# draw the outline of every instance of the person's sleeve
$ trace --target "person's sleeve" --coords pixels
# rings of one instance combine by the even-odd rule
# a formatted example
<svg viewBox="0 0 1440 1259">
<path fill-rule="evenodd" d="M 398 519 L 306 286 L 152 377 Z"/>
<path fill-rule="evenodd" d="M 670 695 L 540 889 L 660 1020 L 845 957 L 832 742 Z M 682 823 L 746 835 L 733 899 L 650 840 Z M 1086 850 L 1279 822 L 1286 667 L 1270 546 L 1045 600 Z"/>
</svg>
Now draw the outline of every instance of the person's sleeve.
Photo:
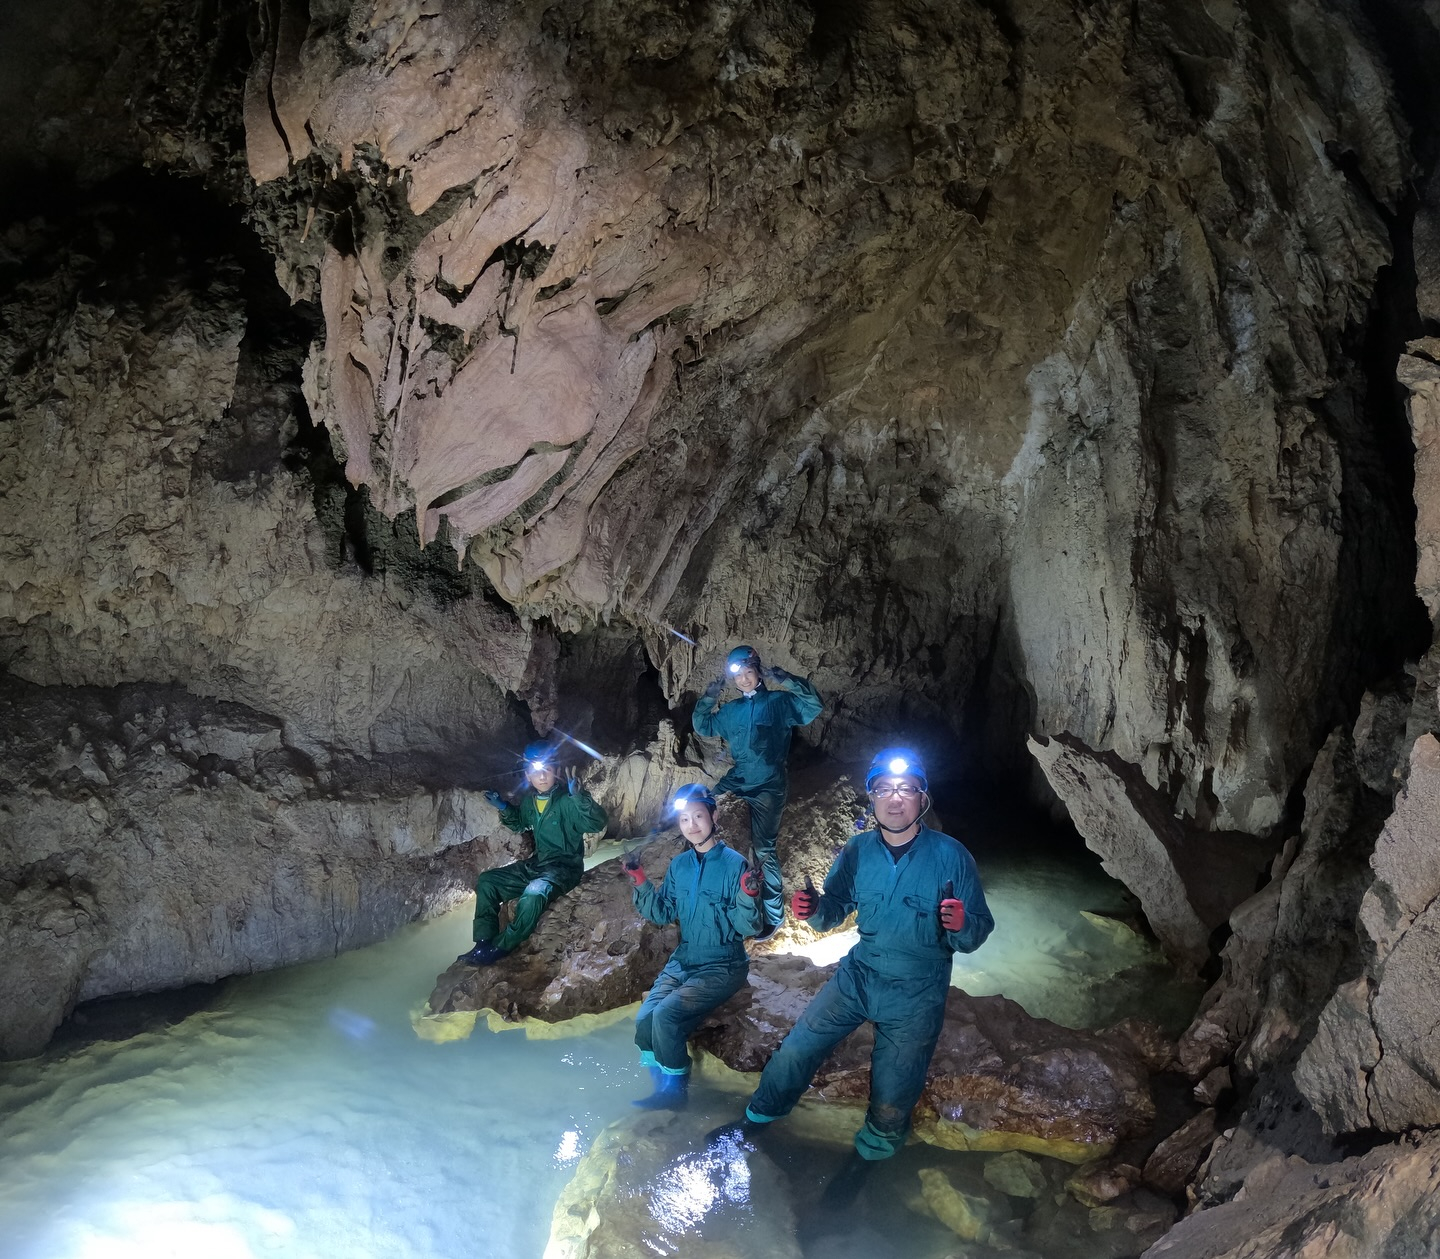
<svg viewBox="0 0 1440 1259">
<path fill-rule="evenodd" d="M 589 792 L 582 789 L 572 797 L 585 834 L 605 830 L 608 826 L 608 814 Z"/>
<path fill-rule="evenodd" d="M 840 925 L 856 908 L 854 881 L 857 862 L 853 846 L 848 843 L 836 859 L 825 881 L 816 913 L 807 921 L 815 930 L 826 931 Z"/>
<path fill-rule="evenodd" d="M 791 698 L 791 723 L 794 727 L 807 725 L 821 714 L 823 703 L 812 684 L 806 679 L 789 674 L 781 685 Z"/>
<path fill-rule="evenodd" d="M 721 735 L 719 716 L 719 700 L 703 693 L 696 702 L 692 715 L 692 725 L 696 732 L 704 737 L 711 738 Z"/>
<path fill-rule="evenodd" d="M 727 915 L 730 925 L 735 932 L 743 938 L 754 936 L 760 931 L 761 923 L 760 896 L 752 897 L 745 893 L 739 884 L 747 867 L 746 863 L 737 863 L 730 891 L 730 903 Z M 756 877 L 760 877 L 758 869 Z"/>
<path fill-rule="evenodd" d="M 646 919 L 658 926 L 664 926 L 676 920 L 676 908 L 668 870 L 659 888 L 648 879 L 639 886 L 633 889 L 632 898 L 636 910 Z"/>
<path fill-rule="evenodd" d="M 991 933 L 994 927 L 993 917 L 989 909 L 973 858 L 967 853 L 962 859 L 962 877 L 956 883 L 956 897 L 965 904 L 965 924 L 960 932 L 944 932 L 948 946 L 956 952 L 969 953 L 977 949 Z"/>
<path fill-rule="evenodd" d="M 524 811 L 520 802 L 515 802 L 508 805 L 500 814 L 500 821 L 505 827 L 513 832 L 520 833 L 530 828 L 530 824 L 526 819 Z"/>
</svg>

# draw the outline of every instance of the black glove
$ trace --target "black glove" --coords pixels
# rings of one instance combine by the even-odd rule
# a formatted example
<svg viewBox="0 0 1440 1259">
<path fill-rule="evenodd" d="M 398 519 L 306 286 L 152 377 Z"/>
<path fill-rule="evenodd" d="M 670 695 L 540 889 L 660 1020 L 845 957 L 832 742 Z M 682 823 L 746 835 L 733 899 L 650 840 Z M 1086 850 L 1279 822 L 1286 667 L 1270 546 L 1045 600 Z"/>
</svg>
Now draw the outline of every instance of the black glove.
<svg viewBox="0 0 1440 1259">
<path fill-rule="evenodd" d="M 498 810 L 503 811 L 509 807 L 507 801 L 497 792 L 493 790 L 487 790 L 482 793 L 487 802 Z"/>
<path fill-rule="evenodd" d="M 718 699 L 724 688 L 725 684 L 725 678 L 716 678 L 707 685 L 704 692 L 706 697 L 712 699 Z"/>
<path fill-rule="evenodd" d="M 789 680 L 791 676 L 787 671 L 775 666 L 766 666 L 761 671 L 761 675 L 764 681 L 772 684 L 779 685 Z"/>
</svg>

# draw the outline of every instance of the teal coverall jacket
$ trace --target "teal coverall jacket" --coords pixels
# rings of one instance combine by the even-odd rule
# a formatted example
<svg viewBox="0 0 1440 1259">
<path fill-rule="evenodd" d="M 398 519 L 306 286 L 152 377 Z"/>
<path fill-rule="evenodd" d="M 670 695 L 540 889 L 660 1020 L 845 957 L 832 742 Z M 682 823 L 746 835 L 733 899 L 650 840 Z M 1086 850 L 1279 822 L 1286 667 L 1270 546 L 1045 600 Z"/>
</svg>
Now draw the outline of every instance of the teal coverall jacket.
<svg viewBox="0 0 1440 1259">
<path fill-rule="evenodd" d="M 735 765 L 715 788 L 744 794 L 778 784 L 783 789 L 792 729 L 809 723 L 821 713 L 824 704 L 808 680 L 786 674 L 776 690 L 767 689 L 763 680 L 752 697 L 742 697 L 720 705 L 718 699 L 703 694 L 695 705 L 692 718 L 694 729 L 704 737 L 723 737 Z"/>
<path fill-rule="evenodd" d="M 543 814 L 538 807 L 536 793 L 530 788 L 500 813 L 500 822 L 513 832 L 531 831 L 536 852 L 531 858 L 482 872 L 477 880 L 472 936 L 475 941 L 491 941 L 498 949 L 512 950 L 533 932 L 545 908 L 555 898 L 576 887 L 584 872 L 584 834 L 604 830 L 609 823 L 605 810 L 583 789 L 572 795 L 562 786 L 549 791 Z M 498 910 L 501 902 L 516 901 L 510 925 L 498 935 Z"/>
<path fill-rule="evenodd" d="M 759 931 L 761 917 L 757 899 L 743 892 L 739 882 L 748 865 L 741 855 L 718 841 L 703 856 L 689 847 L 671 861 L 659 889 L 647 880 L 632 892 L 636 910 L 656 925 L 679 922 L 680 943 L 638 1010 L 635 1039 L 643 1062 L 670 1074 L 685 1074 L 691 1065 L 685 1043 L 707 1014 L 745 985 L 749 961 L 742 942 Z"/>
<path fill-rule="evenodd" d="M 704 694 L 696 703 L 692 719 L 695 730 L 704 737 L 723 737 L 735 764 L 715 786 L 716 795 L 733 792 L 749 805 L 750 846 L 763 881 L 763 911 L 767 923 L 778 925 L 784 918 L 783 877 L 777 849 L 779 831 L 788 788 L 786 764 L 794 727 L 809 724 L 824 708 L 816 690 L 807 680 L 784 674 L 773 691 L 760 682 L 754 694 L 719 705 L 717 699 Z"/>
<path fill-rule="evenodd" d="M 764 1123 L 789 1113 L 836 1044 L 867 1020 L 874 1025 L 870 1101 L 865 1123 L 854 1141 L 859 1154 L 872 1160 L 888 1157 L 902 1146 L 943 1024 L 953 953 L 974 951 L 994 928 L 972 855 L 957 840 L 922 825 L 912 847 L 897 861 L 877 830 L 851 838 L 832 865 L 811 924 L 821 931 L 838 926 L 855 911 L 860 940 L 839 965 L 833 978 L 819 991 L 766 1066 L 746 1114 Z M 959 932 L 946 932 L 937 913 L 948 882 L 965 906 L 965 924 Z"/>
</svg>

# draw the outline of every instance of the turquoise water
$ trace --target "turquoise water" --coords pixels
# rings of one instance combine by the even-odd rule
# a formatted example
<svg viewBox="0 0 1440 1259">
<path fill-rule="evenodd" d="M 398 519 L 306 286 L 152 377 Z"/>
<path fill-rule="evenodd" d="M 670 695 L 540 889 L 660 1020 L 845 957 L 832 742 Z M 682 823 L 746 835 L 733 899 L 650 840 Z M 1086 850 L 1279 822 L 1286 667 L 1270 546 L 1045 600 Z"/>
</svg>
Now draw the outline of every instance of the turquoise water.
<svg viewBox="0 0 1440 1259">
<path fill-rule="evenodd" d="M 208 1007 L 172 1025 L 127 1040 L 53 1049 L 39 1059 L 0 1067 L 0 1255 L 3 1259 L 420 1259 L 420 1257 L 539 1259 L 557 1198 L 596 1136 L 643 1091 L 627 1021 L 579 1038 L 529 1041 L 519 1032 L 491 1033 L 481 1026 L 469 1040 L 437 1045 L 418 1038 L 409 1023 L 442 968 L 469 943 L 469 908 L 408 928 L 382 944 L 331 960 L 223 984 Z M 1177 1011 L 1194 995 L 1175 987 L 1152 945 L 1125 928 L 1085 912 L 1124 911 L 1121 889 L 1088 865 L 1040 857 L 981 860 L 998 925 L 992 940 L 970 959 L 957 959 L 956 980 L 974 992 L 1005 991 L 1036 1014 L 1091 1025 L 1170 1003 Z M 849 1226 L 816 1252 L 870 1257 L 991 1254 L 925 1215 L 917 1178 L 919 1166 L 937 1166 L 968 1192 L 985 1194 L 984 1158 L 912 1147 L 881 1177 L 869 1225 Z M 796 1202 L 814 1199 L 844 1152 L 783 1137 L 778 1155 Z M 1082 1237 L 1087 1257 L 1105 1253 L 1078 1206 L 1046 1200 L 1024 1211 L 1045 1213 L 1044 1237 Z M 738 1109 L 733 1097 L 697 1097 L 697 1106 L 718 1123 Z M 1040 1214 L 1016 1218 L 1011 1229 L 1040 1229 Z M 1021 1209 L 993 1194 L 1001 1217 Z M 841 936 L 820 942 L 815 952 L 836 952 Z M 1045 1162 L 1057 1189 L 1067 1171 Z M 1057 1254 L 1056 1244 L 1037 1244 L 1031 1253 Z"/>
</svg>

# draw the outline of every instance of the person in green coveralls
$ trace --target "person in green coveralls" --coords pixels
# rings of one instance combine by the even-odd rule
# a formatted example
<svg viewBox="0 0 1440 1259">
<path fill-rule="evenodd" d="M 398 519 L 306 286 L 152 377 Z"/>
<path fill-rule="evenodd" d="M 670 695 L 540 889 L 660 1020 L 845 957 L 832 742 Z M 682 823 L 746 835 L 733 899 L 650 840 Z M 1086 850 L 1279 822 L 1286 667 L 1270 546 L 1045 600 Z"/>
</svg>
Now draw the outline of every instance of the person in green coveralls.
<svg viewBox="0 0 1440 1259">
<path fill-rule="evenodd" d="M 649 881 L 636 855 L 627 858 L 623 867 L 634 886 L 633 899 L 637 911 L 659 927 L 678 921 L 680 942 L 637 1012 L 635 1042 L 652 1078 L 653 1094 L 632 1104 L 645 1109 L 681 1109 L 687 1104 L 690 1063 L 686 1045 L 689 1036 L 712 1010 L 744 986 L 749 972 L 744 939 L 757 933 L 762 922 L 758 902 L 759 877 L 742 856 L 724 844 L 714 830 L 715 798 L 703 784 L 690 784 L 677 791 L 671 807 L 688 848 L 671 861 L 659 888 Z"/>
<path fill-rule="evenodd" d="M 748 804 L 751 852 L 763 878 L 762 910 L 765 920 L 757 939 L 768 939 L 784 920 L 784 890 L 776 843 L 788 790 L 786 762 L 793 728 L 809 724 L 822 710 L 822 702 L 810 682 L 777 668 L 765 668 L 753 646 L 742 645 L 728 653 L 725 673 L 741 692 L 739 697 L 721 706 L 719 700 L 726 678 L 715 679 L 696 703 L 691 722 L 699 735 L 722 738 L 735 764 L 715 786 L 715 795 L 733 793 Z"/>
<path fill-rule="evenodd" d="M 789 1113 L 835 1045 L 867 1020 L 874 1025 L 870 1096 L 865 1123 L 855 1137 L 855 1151 L 866 1164 L 890 1157 L 903 1145 L 944 1020 L 954 952 L 970 953 L 984 943 L 994 926 L 972 855 L 956 840 L 922 824 L 929 807 L 927 778 L 919 757 L 906 748 L 888 748 L 875 757 L 865 782 L 878 827 L 851 837 L 835 860 L 821 892 L 810 888 L 794 892 L 792 911 L 821 931 L 835 928 L 856 910 L 860 940 L 842 960 L 835 974 L 816 995 L 767 1064 L 745 1113 L 750 1124 L 767 1124 Z"/>
<path fill-rule="evenodd" d="M 486 800 L 500 811 L 500 820 L 510 831 L 533 833 L 534 857 L 480 873 L 476 886 L 476 904 L 472 932 L 474 947 L 456 960 L 473 965 L 489 965 L 509 953 L 532 933 L 548 903 L 577 886 L 584 872 L 584 834 L 605 830 L 609 820 L 605 811 L 580 785 L 572 769 L 567 770 L 564 787 L 557 790 L 557 750 L 546 743 L 533 743 L 524 750 L 524 770 L 529 788 L 512 804 L 492 790 L 484 793 Z M 515 900 L 511 921 L 503 932 L 499 932 L 498 909 L 503 901 Z"/>
</svg>

